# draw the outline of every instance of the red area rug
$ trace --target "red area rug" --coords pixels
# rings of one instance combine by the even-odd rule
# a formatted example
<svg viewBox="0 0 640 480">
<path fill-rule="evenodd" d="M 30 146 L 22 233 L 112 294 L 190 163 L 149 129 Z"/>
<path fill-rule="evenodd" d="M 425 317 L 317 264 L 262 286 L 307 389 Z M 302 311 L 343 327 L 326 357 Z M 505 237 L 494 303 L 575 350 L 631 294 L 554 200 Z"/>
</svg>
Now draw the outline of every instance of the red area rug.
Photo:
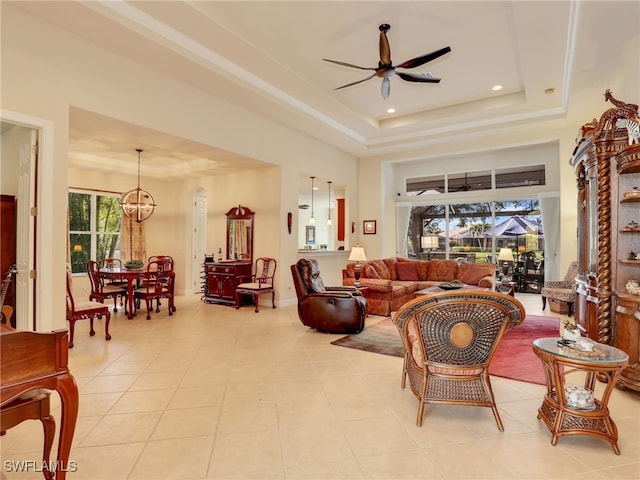
<svg viewBox="0 0 640 480">
<path fill-rule="evenodd" d="M 544 375 L 541 362 L 533 352 L 531 344 L 534 339 L 544 337 L 559 337 L 559 319 L 554 317 L 527 315 L 523 323 L 506 334 L 501 341 L 495 354 L 490 367 L 490 374 L 496 376 L 503 377 L 530 383 L 545 384 Z M 339 346 L 399 357 L 403 357 L 403 349 L 397 329 L 389 317 L 381 322 L 364 329 L 361 333 L 346 336 L 330 343 Z"/>
<path fill-rule="evenodd" d="M 543 337 L 559 337 L 559 318 L 533 315 L 527 315 L 524 322 L 510 331 L 503 337 L 493 358 L 489 370 L 491 375 L 532 383 L 544 385 L 545 379 L 541 361 L 532 350 L 532 340 Z"/>
</svg>

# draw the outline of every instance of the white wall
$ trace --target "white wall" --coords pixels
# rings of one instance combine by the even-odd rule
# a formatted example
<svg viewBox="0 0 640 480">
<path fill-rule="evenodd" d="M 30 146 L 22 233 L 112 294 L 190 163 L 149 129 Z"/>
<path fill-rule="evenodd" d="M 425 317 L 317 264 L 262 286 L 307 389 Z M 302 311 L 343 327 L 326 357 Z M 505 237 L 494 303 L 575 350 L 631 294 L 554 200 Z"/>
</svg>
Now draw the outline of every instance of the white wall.
<svg viewBox="0 0 640 480">
<path fill-rule="evenodd" d="M 149 231 L 161 231 L 158 235 L 149 235 L 149 249 L 177 249 L 177 258 L 188 259 L 190 246 L 189 229 L 191 218 L 190 201 L 193 190 L 202 186 L 209 195 L 209 227 L 213 236 L 211 250 L 221 243 L 218 228 L 220 214 L 240 202 L 256 210 L 256 230 L 254 240 L 257 254 L 266 253 L 280 259 L 280 301 L 296 298 L 286 268 L 297 260 L 297 235 L 286 234 L 286 212 L 297 212 L 298 179 L 302 171 L 315 171 L 318 176 L 329 178 L 333 172 L 340 171 L 342 185 L 357 193 L 357 163 L 354 157 L 275 122 L 238 108 L 219 98 L 213 97 L 165 76 L 113 55 L 18 9 L 9 4 L 2 3 L 2 78 L 2 108 L 48 120 L 54 125 L 51 152 L 43 152 L 43 161 L 55 163 L 54 175 L 41 179 L 51 189 L 50 197 L 40 198 L 52 212 L 51 224 L 53 240 L 42 253 L 50 258 L 54 265 L 52 276 L 42 280 L 48 285 L 55 325 L 64 329 L 64 281 L 66 242 L 66 226 L 68 120 L 70 107 L 77 107 L 251 157 L 281 168 L 258 173 L 248 172 L 236 178 L 201 179 L 197 181 L 145 180 L 143 186 L 155 195 L 169 184 L 171 188 L 159 195 L 159 207 L 150 220 Z M 125 190 L 132 182 L 100 175 L 100 184 L 119 185 L 113 190 Z M 68 183 L 78 187 L 88 179 L 83 177 Z M 356 205 L 349 205 L 351 216 L 355 217 Z"/>
</svg>

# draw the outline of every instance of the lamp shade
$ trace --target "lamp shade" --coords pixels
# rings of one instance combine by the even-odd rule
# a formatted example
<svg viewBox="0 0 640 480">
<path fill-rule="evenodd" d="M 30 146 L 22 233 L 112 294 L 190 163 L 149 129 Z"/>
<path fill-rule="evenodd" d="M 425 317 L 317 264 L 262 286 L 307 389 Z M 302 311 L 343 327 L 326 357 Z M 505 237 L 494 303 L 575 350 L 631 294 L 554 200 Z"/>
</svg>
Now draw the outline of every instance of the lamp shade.
<svg viewBox="0 0 640 480">
<path fill-rule="evenodd" d="M 357 245 L 357 246 L 352 247 L 348 260 L 352 261 L 361 262 L 367 261 L 367 260 L 364 249 L 362 246 Z"/>
<path fill-rule="evenodd" d="M 503 261 L 514 261 L 513 253 L 511 249 L 509 248 L 501 248 L 501 249 L 498 256 L 498 260 Z"/>
<path fill-rule="evenodd" d="M 430 249 L 434 249 L 438 248 L 439 244 L 439 240 L 438 236 L 434 235 L 429 235 L 431 236 L 425 236 L 421 237 L 421 247 L 423 250 Z"/>
</svg>

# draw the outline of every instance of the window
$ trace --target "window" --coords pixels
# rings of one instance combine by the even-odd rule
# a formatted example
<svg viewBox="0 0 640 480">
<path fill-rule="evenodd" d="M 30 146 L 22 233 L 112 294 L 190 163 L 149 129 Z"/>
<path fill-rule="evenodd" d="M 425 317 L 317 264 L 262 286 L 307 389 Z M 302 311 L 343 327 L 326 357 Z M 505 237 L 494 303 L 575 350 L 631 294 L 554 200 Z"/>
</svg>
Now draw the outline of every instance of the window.
<svg viewBox="0 0 640 480">
<path fill-rule="evenodd" d="M 86 263 L 90 260 L 98 261 L 107 258 L 120 258 L 120 228 L 121 222 L 120 195 L 105 193 L 90 193 L 78 191 L 70 191 L 68 200 L 69 210 L 69 241 L 71 268 L 72 273 L 86 273 Z"/>
<path fill-rule="evenodd" d="M 526 252 L 534 252 L 541 260 L 544 247 L 544 238 L 538 199 L 533 199 L 521 200 L 480 202 L 466 204 L 462 203 L 445 203 L 441 205 L 423 206 L 414 206 L 410 214 L 408 234 L 408 244 L 409 256 L 427 259 L 438 258 L 455 258 L 462 257 L 471 262 L 482 263 L 490 262 L 495 263 L 496 254 L 502 248 L 511 248 L 516 259 Z M 431 237 L 438 237 L 437 243 L 424 240 Z"/>
<path fill-rule="evenodd" d="M 408 178 L 405 185 L 407 196 L 415 196 L 461 192 L 490 190 L 541 185 L 546 185 L 545 170 L 545 165 L 531 165 L 533 166 L 500 168 L 493 171 L 487 170 L 441 175 L 434 175 L 426 177 Z M 491 184 L 495 180 L 495 187 Z"/>
</svg>

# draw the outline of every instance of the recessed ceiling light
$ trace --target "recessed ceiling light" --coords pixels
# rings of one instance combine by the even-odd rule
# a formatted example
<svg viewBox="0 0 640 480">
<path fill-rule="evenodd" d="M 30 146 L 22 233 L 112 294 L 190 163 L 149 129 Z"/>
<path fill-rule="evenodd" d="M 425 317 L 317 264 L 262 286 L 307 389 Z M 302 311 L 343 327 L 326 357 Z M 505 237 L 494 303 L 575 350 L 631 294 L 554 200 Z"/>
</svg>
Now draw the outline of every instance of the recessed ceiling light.
<svg viewBox="0 0 640 480">
<path fill-rule="evenodd" d="M 386 112 L 390 114 L 394 113 L 396 112 L 395 108 L 388 108 Z"/>
<path fill-rule="evenodd" d="M 496 85 L 492 87 L 493 92 L 494 91 L 498 91 L 502 89 L 504 87 L 501 85 Z"/>
</svg>

